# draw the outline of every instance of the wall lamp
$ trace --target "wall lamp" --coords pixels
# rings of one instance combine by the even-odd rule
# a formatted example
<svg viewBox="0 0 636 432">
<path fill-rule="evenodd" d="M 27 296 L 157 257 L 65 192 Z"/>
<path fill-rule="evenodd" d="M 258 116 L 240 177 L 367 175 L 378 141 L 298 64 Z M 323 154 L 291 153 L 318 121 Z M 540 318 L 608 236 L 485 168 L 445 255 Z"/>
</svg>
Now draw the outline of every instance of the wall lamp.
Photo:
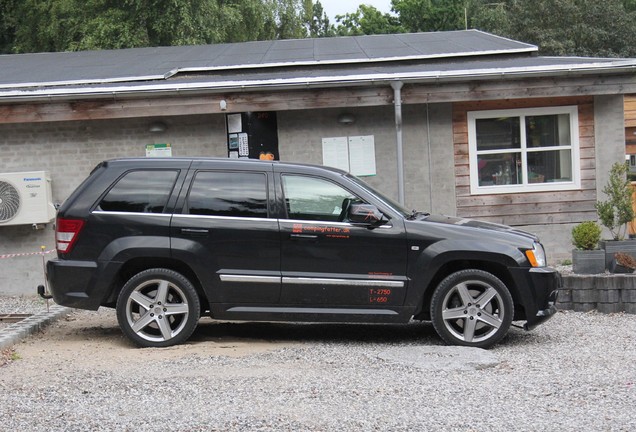
<svg viewBox="0 0 636 432">
<path fill-rule="evenodd" d="M 167 128 L 167 124 L 161 121 L 157 121 L 152 123 L 151 123 L 148 130 L 152 133 L 159 133 L 164 132 Z"/>
<path fill-rule="evenodd" d="M 356 120 L 354 115 L 350 113 L 342 113 L 344 114 L 340 114 L 337 118 L 338 123 L 345 125 L 349 125 L 355 123 L 355 119 Z"/>
</svg>

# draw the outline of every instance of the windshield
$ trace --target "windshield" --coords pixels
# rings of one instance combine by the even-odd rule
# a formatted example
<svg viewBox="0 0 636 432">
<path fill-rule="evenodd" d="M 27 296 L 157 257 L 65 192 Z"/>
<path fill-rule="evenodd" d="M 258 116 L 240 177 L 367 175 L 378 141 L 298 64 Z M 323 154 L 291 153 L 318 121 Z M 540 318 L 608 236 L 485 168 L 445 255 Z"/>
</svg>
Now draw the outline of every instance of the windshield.
<svg viewBox="0 0 636 432">
<path fill-rule="evenodd" d="M 390 207 L 394 210 L 399 213 L 404 217 L 407 218 L 413 214 L 413 212 L 405 208 L 405 207 L 382 194 L 361 179 L 347 173 L 347 177 L 354 182 L 359 186 L 368 192 L 374 195 L 378 198 L 385 204 Z"/>
</svg>

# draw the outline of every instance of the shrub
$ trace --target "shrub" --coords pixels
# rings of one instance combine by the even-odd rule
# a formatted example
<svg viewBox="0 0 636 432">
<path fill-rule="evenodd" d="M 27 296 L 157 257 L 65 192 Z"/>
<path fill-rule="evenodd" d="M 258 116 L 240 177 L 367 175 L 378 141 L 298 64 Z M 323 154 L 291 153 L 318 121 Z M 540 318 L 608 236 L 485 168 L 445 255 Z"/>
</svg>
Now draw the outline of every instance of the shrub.
<svg viewBox="0 0 636 432">
<path fill-rule="evenodd" d="M 578 225 L 572 229 L 572 234 L 573 244 L 577 249 L 584 250 L 592 250 L 597 249 L 598 243 L 600 241 L 601 233 L 601 229 L 597 223 L 593 221 L 587 221 Z"/>
<path fill-rule="evenodd" d="M 630 182 L 627 177 L 629 167 L 627 163 L 616 163 L 612 166 L 609 179 L 607 184 L 603 189 L 603 193 L 607 195 L 607 201 L 597 201 L 595 206 L 597 210 L 601 224 L 608 228 L 614 240 L 622 240 L 624 237 L 627 223 L 632 221 L 634 217 L 634 212 L 632 206 L 632 188 Z"/>
</svg>

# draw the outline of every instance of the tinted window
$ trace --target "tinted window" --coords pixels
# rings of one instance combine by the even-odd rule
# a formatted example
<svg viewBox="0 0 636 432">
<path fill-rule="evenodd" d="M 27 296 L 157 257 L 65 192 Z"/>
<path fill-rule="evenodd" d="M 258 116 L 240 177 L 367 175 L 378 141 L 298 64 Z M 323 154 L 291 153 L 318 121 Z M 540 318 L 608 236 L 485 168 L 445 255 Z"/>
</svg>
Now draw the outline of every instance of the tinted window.
<svg viewBox="0 0 636 432">
<path fill-rule="evenodd" d="M 347 201 L 355 200 L 357 202 L 363 202 L 342 187 L 324 179 L 302 176 L 286 175 L 282 177 L 288 216 L 292 219 L 307 220 L 340 221 L 344 220 Z"/>
<path fill-rule="evenodd" d="M 130 172 L 120 179 L 101 202 L 97 209 L 107 211 L 153 213 L 162 213 L 164 209 L 173 187 L 178 173 L 175 171 L 155 170 L 149 171 L 136 171 Z"/>
<path fill-rule="evenodd" d="M 267 206 L 267 179 L 265 173 L 239 172 L 213 172 L 203 171 L 196 174 L 188 199 L 189 214 L 240 217 L 257 217 L 264 218 L 268 217 Z"/>
</svg>

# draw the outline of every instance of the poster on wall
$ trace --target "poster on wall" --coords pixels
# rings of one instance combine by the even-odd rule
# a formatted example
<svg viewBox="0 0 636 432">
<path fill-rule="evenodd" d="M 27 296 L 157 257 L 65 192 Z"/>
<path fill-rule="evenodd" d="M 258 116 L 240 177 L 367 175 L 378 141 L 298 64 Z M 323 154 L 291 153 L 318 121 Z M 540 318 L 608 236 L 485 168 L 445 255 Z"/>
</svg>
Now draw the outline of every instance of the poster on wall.
<svg viewBox="0 0 636 432">
<path fill-rule="evenodd" d="M 331 137 L 322 139 L 323 165 L 339 168 L 357 176 L 369 176 L 376 175 L 376 166 L 374 140 L 374 136 Z"/>
<path fill-rule="evenodd" d="M 172 153 L 171 144 L 169 143 L 163 143 L 159 144 L 146 144 L 146 157 L 171 157 Z"/>
<path fill-rule="evenodd" d="M 228 114 L 227 117 L 227 123 L 228 133 L 237 133 L 242 131 L 242 118 L 240 113 L 238 114 Z"/>
<path fill-rule="evenodd" d="M 341 169 L 349 172 L 349 162 L 348 141 L 347 137 L 334 137 L 332 138 L 323 138 L 322 141 L 323 165 Z"/>
<path fill-rule="evenodd" d="M 353 136 L 348 139 L 349 149 L 349 160 L 350 168 L 349 172 L 353 175 L 358 176 L 371 176 L 376 175 L 376 166 L 374 140 L 374 136 Z"/>
</svg>

